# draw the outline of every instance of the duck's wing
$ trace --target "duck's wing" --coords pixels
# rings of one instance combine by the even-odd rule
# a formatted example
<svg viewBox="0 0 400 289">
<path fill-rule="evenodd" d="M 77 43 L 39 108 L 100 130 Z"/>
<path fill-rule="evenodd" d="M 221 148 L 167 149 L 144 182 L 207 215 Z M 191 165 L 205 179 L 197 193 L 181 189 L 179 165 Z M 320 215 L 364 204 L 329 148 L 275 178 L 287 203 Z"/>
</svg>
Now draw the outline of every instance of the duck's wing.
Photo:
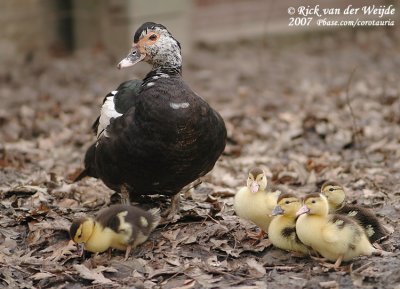
<svg viewBox="0 0 400 289">
<path fill-rule="evenodd" d="M 109 93 L 104 97 L 102 108 L 102 114 L 98 116 L 95 122 L 93 123 L 92 128 L 93 133 L 100 137 L 104 132 L 109 124 L 114 118 L 124 114 L 135 105 L 137 97 L 139 93 L 143 80 L 132 80 L 126 81 L 120 84 L 116 90 Z M 95 162 L 96 147 L 96 143 L 94 143 L 86 150 L 84 161 L 84 168 L 80 173 L 72 182 L 76 182 L 88 176 L 98 178 Z"/>
<path fill-rule="evenodd" d="M 92 131 L 96 134 L 98 138 L 103 135 L 108 126 L 113 118 L 116 118 L 124 114 L 133 107 L 134 107 L 137 101 L 137 97 L 140 91 L 143 80 L 132 80 L 126 81 L 119 85 L 119 87 L 105 96 L 101 110 L 101 113 L 92 126 Z"/>
</svg>

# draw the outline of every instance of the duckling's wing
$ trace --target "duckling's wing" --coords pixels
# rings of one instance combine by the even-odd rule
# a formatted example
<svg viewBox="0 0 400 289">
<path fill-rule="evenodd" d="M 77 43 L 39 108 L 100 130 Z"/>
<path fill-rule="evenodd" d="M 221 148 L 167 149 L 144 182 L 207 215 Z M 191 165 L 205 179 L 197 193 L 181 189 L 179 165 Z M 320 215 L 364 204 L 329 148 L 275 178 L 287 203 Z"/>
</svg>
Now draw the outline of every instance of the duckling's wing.
<svg viewBox="0 0 400 289">
<path fill-rule="evenodd" d="M 350 219 L 346 217 L 339 214 L 332 214 L 334 215 L 330 215 L 329 221 L 326 225 L 322 230 L 322 235 L 325 241 L 331 243 L 337 242 L 340 241 L 340 236 L 342 236 L 341 231 L 345 230 L 345 226 L 353 228 L 354 226 L 354 222 Z"/>
<path fill-rule="evenodd" d="M 110 228 L 112 230 L 117 233 L 123 232 L 129 230 L 131 226 L 130 224 L 130 220 L 128 217 L 132 210 L 136 211 L 141 209 L 139 209 L 129 205 L 117 204 L 119 205 L 113 205 L 100 211 L 96 217 L 96 221 L 100 223 L 104 227 Z"/>
<path fill-rule="evenodd" d="M 360 206 L 346 205 L 337 212 L 346 215 L 354 219 L 359 222 L 364 229 L 367 235 L 371 242 L 374 242 L 389 234 L 385 228 L 382 225 L 380 221 L 376 215 L 370 210 Z"/>
<path fill-rule="evenodd" d="M 293 242 L 300 243 L 301 243 L 297 235 L 295 226 L 287 226 L 281 231 L 281 235 L 289 240 Z"/>
<path fill-rule="evenodd" d="M 339 238 L 337 232 L 338 230 L 336 226 L 334 225 L 329 225 L 325 227 L 324 227 L 321 233 L 322 237 L 324 241 L 330 243 L 334 243 L 339 241 Z"/>
</svg>

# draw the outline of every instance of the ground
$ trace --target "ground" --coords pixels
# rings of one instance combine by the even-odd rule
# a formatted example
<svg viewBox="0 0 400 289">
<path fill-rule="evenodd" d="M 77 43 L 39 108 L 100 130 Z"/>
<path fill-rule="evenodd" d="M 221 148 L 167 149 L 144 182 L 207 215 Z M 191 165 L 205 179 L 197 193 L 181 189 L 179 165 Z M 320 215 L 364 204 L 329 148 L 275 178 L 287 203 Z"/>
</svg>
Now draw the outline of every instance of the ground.
<svg viewBox="0 0 400 289">
<path fill-rule="evenodd" d="M 130 259 L 123 261 L 124 252 L 113 252 L 110 260 L 107 254 L 78 256 L 77 247 L 69 242 L 68 229 L 74 217 L 95 214 L 101 208 L 109 205 L 112 192 L 98 180 L 87 178 L 75 184 L 69 180 L 82 166 L 84 152 L 95 138 L 90 132 L 90 126 L 98 114 L 103 96 L 124 80 L 143 76 L 149 67 L 143 64 L 120 72 L 114 67 L 118 60 L 109 58 L 102 50 L 85 51 L 71 57 L 59 58 L 32 54 L 25 58 L 11 60 L 0 69 L 0 92 L 2 103 L 0 111 L 0 288 L 234 288 L 400 288 L 400 259 L 398 255 L 400 243 L 400 101 L 399 62 L 400 40 L 398 31 L 378 29 L 266 38 L 210 46 L 205 44 L 198 45 L 190 55 L 185 56 L 184 77 L 191 87 L 221 113 L 227 125 L 229 140 L 225 151 L 212 172 L 202 179 L 202 184 L 181 196 L 181 216 L 171 223 L 165 222 L 156 229 L 148 241 L 134 251 Z M 344 184 L 349 201 L 372 208 L 392 234 L 379 245 L 393 255 L 382 257 L 363 257 L 344 264 L 338 270 L 330 269 L 309 258 L 299 258 L 272 247 L 267 238 L 255 242 L 247 237 L 246 232 L 257 230 L 253 225 L 238 218 L 233 211 L 233 195 L 245 182 L 249 168 L 257 165 L 265 166 L 270 184 L 300 195 L 318 191 L 323 181 L 332 179 Z M 155 202 L 154 207 L 166 203 L 163 199 Z"/>
</svg>

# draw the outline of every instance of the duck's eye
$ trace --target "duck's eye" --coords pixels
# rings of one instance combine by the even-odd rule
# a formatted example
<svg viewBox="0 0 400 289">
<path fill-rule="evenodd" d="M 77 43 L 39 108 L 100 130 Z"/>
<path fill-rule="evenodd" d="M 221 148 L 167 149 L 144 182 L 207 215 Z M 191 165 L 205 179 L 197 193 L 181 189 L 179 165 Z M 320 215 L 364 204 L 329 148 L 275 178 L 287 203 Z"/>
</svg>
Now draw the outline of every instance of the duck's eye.
<svg viewBox="0 0 400 289">
<path fill-rule="evenodd" d="M 149 36 L 149 39 L 152 40 L 156 40 L 157 39 L 157 35 L 155 34 L 153 34 Z"/>
<path fill-rule="evenodd" d="M 331 192 L 334 191 L 334 188 L 329 188 L 330 193 Z"/>
<path fill-rule="evenodd" d="M 290 201 L 285 201 L 285 204 L 290 204 Z"/>
<path fill-rule="evenodd" d="M 317 202 L 314 200 L 312 200 L 312 203 L 315 204 Z"/>
</svg>

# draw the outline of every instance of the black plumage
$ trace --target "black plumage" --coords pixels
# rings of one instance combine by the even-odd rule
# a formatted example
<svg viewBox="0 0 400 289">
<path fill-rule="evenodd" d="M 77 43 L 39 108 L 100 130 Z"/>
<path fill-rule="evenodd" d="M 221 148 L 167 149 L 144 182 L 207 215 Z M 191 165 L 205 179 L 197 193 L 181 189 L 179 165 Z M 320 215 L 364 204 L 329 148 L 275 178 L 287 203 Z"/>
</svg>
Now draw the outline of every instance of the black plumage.
<svg viewBox="0 0 400 289">
<path fill-rule="evenodd" d="M 355 219 L 364 229 L 371 243 L 373 243 L 379 240 L 388 235 L 387 231 L 382 225 L 379 220 L 372 211 L 366 208 L 363 208 L 359 206 L 344 204 L 343 206 L 335 211 L 335 213 L 349 216 Z"/>
<path fill-rule="evenodd" d="M 115 95 L 111 92 L 107 94 L 104 98 L 103 105 L 108 97 L 113 97 L 113 101 L 117 112 L 122 114 L 127 112 L 130 108 L 134 106 L 136 100 L 136 96 L 139 92 L 143 81 L 135 79 L 126 81 L 120 84 L 117 89 Z M 90 177 L 98 178 L 98 175 L 96 171 L 95 157 L 96 147 L 96 142 L 87 149 L 85 154 L 84 163 L 84 168 L 81 172 L 74 180 L 75 182 L 89 176 Z M 98 131 L 100 115 L 92 125 L 92 130 L 95 135 L 101 134 L 103 131 Z"/>
<path fill-rule="evenodd" d="M 132 200 L 141 195 L 155 194 L 174 195 L 184 187 L 210 171 L 225 148 L 226 130 L 224 122 L 220 115 L 210 107 L 208 103 L 191 90 L 181 77 L 181 56 L 180 45 L 162 25 L 149 22 L 142 25 L 134 35 L 133 51 L 120 63 L 119 67 L 130 66 L 143 59 L 154 66 L 143 80 L 135 80 L 121 84 L 117 91 L 107 95 L 103 107 L 110 108 L 110 102 L 105 103 L 112 98 L 115 111 L 106 127 L 101 127 L 101 117 L 104 117 L 103 113 L 93 126 L 98 136 L 96 144 L 88 149 L 85 161 L 85 168 L 92 176 L 100 178 L 110 188 L 120 192 L 122 186 L 128 190 Z"/>
<path fill-rule="evenodd" d="M 96 173 L 95 158 L 96 145 L 94 142 L 87 150 L 85 154 L 84 163 L 85 168 L 81 171 L 79 175 L 74 179 L 75 182 L 89 176 L 91 177 L 98 178 L 97 171 Z"/>
</svg>

